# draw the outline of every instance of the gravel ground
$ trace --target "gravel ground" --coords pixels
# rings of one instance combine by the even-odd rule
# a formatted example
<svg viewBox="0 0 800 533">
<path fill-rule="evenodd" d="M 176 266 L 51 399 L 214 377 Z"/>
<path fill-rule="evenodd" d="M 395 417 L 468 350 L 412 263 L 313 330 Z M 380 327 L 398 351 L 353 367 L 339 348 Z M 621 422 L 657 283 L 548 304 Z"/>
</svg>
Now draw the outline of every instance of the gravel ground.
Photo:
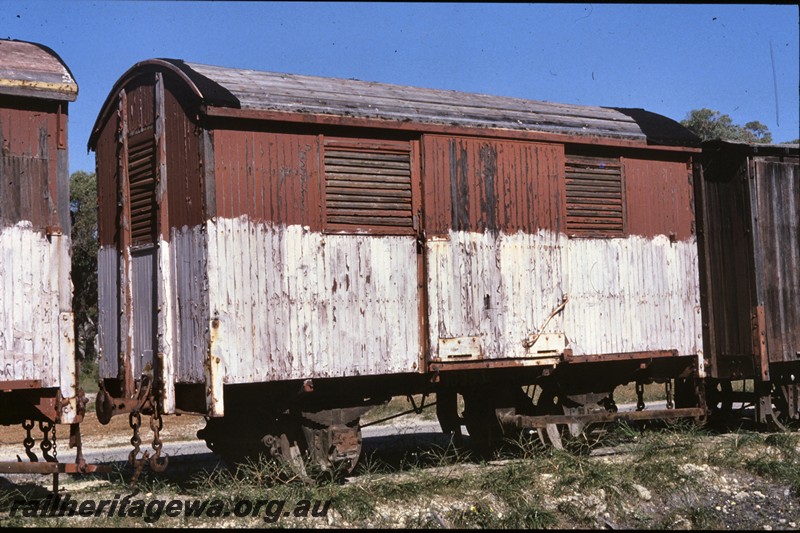
<svg viewBox="0 0 800 533">
<path fill-rule="evenodd" d="M 790 481 L 756 472 L 744 464 L 753 457 L 743 453 L 741 464 L 720 465 L 695 454 L 682 460 L 679 454 L 670 468 L 679 484 L 668 487 L 660 486 L 657 478 L 641 478 L 632 485 L 613 478 L 587 489 L 579 482 L 565 488 L 559 481 L 558 467 L 531 473 L 530 490 L 521 490 L 525 500 L 555 518 L 544 527 L 563 528 L 626 529 L 797 530 L 800 523 L 800 497 Z M 345 507 L 332 506 L 324 518 L 296 519 L 290 516 L 274 524 L 281 527 L 388 528 L 502 527 L 503 520 L 516 511 L 495 496 L 493 490 L 476 491 L 473 484 L 459 481 L 478 475 L 490 477 L 487 471 L 501 472 L 526 463 L 524 459 L 512 458 L 481 463 L 466 461 L 462 463 L 407 471 L 403 468 L 377 475 L 368 472 L 348 478 L 345 484 L 372 492 L 374 484 L 404 486 L 415 474 L 448 480 L 446 491 L 396 500 L 378 496 L 367 516 L 356 516 Z M 436 423 L 403 418 L 392 424 L 365 429 L 364 454 L 370 462 L 397 465 L 448 445 L 446 437 L 436 432 Z M 110 523 L 91 518 L 64 518 L 61 522 L 33 519 L 21 522 L 9 516 L 8 496 L 21 492 L 41 498 L 52 482 L 47 476 L 0 475 L 0 527 L 11 525 L 111 527 L 141 525 L 122 518 Z M 191 434 L 202 425 L 202 420 L 182 417 L 164 448 L 173 454 L 173 477 L 201 467 L 212 472 L 226 467 L 198 441 L 190 442 Z M 87 476 L 80 478 L 61 476 L 61 493 L 77 498 L 112 498 L 121 491 L 119 482 L 106 476 Z M 584 464 L 619 465 L 633 470 L 647 459 L 633 452 L 630 444 L 595 449 Z M 105 453 L 127 455 L 127 429 L 124 424 L 112 431 L 92 431 L 85 440 L 87 450 L 105 446 Z M 257 519 L 212 518 L 190 522 L 164 518 L 156 524 L 162 527 L 206 526 L 211 527 L 262 527 L 269 524 Z M 731 433 L 700 435 L 694 445 L 714 452 L 730 445 Z M 141 497 L 168 499 L 187 496 L 169 478 L 160 485 L 159 493 L 148 492 Z M 5 461 L 11 450 L 19 451 L 16 437 L 0 444 Z M 757 454 L 778 453 L 764 444 L 766 438 L 761 434 Z M 125 468 L 121 458 L 104 456 L 118 468 Z M 798 451 L 789 467 L 797 468 Z"/>
</svg>

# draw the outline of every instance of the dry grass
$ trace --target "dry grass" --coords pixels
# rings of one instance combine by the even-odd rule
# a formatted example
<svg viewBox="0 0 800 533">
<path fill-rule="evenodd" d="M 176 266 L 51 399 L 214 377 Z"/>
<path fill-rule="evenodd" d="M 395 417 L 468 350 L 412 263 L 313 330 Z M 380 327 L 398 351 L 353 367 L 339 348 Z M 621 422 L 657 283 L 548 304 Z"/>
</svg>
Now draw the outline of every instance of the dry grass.
<svg viewBox="0 0 800 533">
<path fill-rule="evenodd" d="M 283 516 L 274 524 L 279 527 L 544 529 L 548 528 L 699 529 L 755 529 L 796 527 L 800 519 L 796 501 L 800 466 L 800 437 L 795 434 L 766 434 L 743 432 L 721 435 L 701 431 L 690 425 L 681 424 L 641 432 L 622 425 L 608 432 L 600 446 L 619 448 L 617 454 L 599 456 L 546 449 L 524 438 L 504 448 L 503 454 L 490 462 L 478 462 L 456 449 L 413 451 L 400 470 L 384 464 L 367 463 L 358 468 L 358 475 L 344 483 L 323 479 L 314 484 L 302 483 L 271 462 L 253 463 L 240 469 L 237 476 L 224 470 L 171 478 L 144 476 L 138 492 L 140 498 L 218 499 L 231 508 L 240 500 L 284 500 L 289 508 L 299 501 L 330 501 L 330 511 L 324 519 Z M 262 518 L 162 518 L 156 524 L 162 527 L 264 527 Z M 130 492 L 122 479 L 110 478 L 105 484 L 76 491 L 79 498 L 108 498 Z M 9 504 L 0 502 L 0 526 L 76 525 L 75 519 L 60 521 L 27 518 L 3 519 Z M 142 520 L 98 518 L 82 519 L 81 525 L 92 527 L 140 526 Z"/>
</svg>

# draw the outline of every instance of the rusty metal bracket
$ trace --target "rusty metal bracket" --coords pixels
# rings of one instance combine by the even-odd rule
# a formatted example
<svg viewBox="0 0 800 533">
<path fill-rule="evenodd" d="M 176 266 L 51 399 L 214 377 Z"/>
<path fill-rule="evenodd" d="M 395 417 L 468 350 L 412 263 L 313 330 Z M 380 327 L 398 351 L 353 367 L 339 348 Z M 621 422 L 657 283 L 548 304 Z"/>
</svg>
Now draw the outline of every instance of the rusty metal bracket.
<svg viewBox="0 0 800 533">
<path fill-rule="evenodd" d="M 9 381 L 0 381 L 0 391 L 5 392 L 9 392 L 13 390 L 35 389 L 42 388 L 42 384 L 41 380 L 13 380 Z"/>
<path fill-rule="evenodd" d="M 674 409 L 673 388 L 671 380 L 667 380 L 665 383 L 666 405 L 667 409 L 671 410 Z"/>
<path fill-rule="evenodd" d="M 312 379 L 305 379 L 302 384 L 298 392 L 298 397 L 300 397 L 310 393 L 314 392 L 314 384 Z"/>
<path fill-rule="evenodd" d="M 763 305 L 759 305 L 754 308 L 751 314 L 753 348 L 753 352 L 759 362 L 760 376 L 760 380 L 765 382 L 770 380 L 769 367 L 769 358 L 767 350 L 765 309 Z"/>
<path fill-rule="evenodd" d="M 153 407 L 151 399 L 151 380 L 144 374 L 133 398 L 115 398 L 106 390 L 102 382 L 96 398 L 95 409 L 99 422 L 104 425 L 109 423 L 112 417 L 120 414 L 138 412 L 147 412 Z"/>
<path fill-rule="evenodd" d="M 529 334 L 528 338 L 522 341 L 523 346 L 527 349 L 532 347 L 540 337 L 552 318 L 564 309 L 569 300 L 569 295 L 564 294 L 561 302 L 550 314 L 536 334 Z"/>
<path fill-rule="evenodd" d="M 644 400 L 644 383 L 637 381 L 635 387 L 637 398 L 637 406 L 635 410 L 640 411 L 644 410 L 646 406 Z"/>
</svg>

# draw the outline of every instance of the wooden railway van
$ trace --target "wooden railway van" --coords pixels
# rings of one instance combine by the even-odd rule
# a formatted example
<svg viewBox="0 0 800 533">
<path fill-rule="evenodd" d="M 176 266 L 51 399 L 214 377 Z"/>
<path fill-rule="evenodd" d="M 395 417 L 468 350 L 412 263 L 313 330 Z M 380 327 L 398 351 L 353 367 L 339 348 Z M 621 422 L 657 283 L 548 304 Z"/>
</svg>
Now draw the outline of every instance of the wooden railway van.
<svg viewBox="0 0 800 533">
<path fill-rule="evenodd" d="M 82 419 L 85 400 L 77 389 L 72 304 L 70 245 L 69 177 L 67 143 L 68 103 L 76 99 L 78 88 L 68 68 L 55 52 L 40 44 L 0 39 L 0 423 L 7 425 L 24 423 L 29 438 L 36 422 L 35 435 L 43 431 L 41 446 L 46 462 L 52 462 L 55 424 L 75 424 Z M 25 451 L 32 460 L 36 458 L 31 439 Z"/>
<path fill-rule="evenodd" d="M 698 182 L 702 209 L 697 210 L 702 229 L 703 299 L 705 307 L 709 384 L 708 399 L 711 407 L 725 415 L 735 400 L 755 404 L 758 422 L 779 425 L 800 418 L 800 245 L 800 152 L 797 145 L 765 145 L 710 141 L 703 144 L 703 180 Z M 744 394 L 734 391 L 731 382 L 737 380 L 754 380 L 755 386 Z"/>
<path fill-rule="evenodd" d="M 504 426 L 560 429 L 566 423 L 630 418 L 701 417 L 705 411 L 695 382 L 703 373 L 698 257 L 693 206 L 694 166 L 700 153 L 698 139 L 672 120 L 642 110 L 563 105 L 509 98 L 191 64 L 178 60 L 149 60 L 136 64 L 117 81 L 99 113 L 88 147 L 96 153 L 99 199 L 99 326 L 103 389 L 97 409 L 102 421 L 122 412 L 206 413 L 210 423 L 202 435 L 213 449 L 232 458 L 260 445 L 287 456 L 305 449 L 322 462 L 353 460 L 360 446 L 359 415 L 393 395 L 434 392 L 443 429 L 457 433 L 464 421 L 473 439 L 490 442 Z M 618 384 L 664 382 L 668 408 L 617 414 L 612 393 Z M 540 388 L 535 402 L 521 389 L 528 384 Z M 456 413 L 457 394 L 464 396 L 465 413 Z"/>
</svg>

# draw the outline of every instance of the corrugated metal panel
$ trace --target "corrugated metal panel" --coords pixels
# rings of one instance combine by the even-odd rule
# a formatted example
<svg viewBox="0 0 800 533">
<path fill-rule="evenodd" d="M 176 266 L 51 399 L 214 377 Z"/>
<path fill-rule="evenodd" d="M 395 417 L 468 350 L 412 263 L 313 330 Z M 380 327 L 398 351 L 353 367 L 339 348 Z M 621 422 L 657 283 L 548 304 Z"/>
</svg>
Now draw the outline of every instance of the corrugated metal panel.
<svg viewBox="0 0 800 533">
<path fill-rule="evenodd" d="M 67 102 L 75 99 L 77 88 L 67 68 L 53 51 L 37 44 L 0 40 L 0 94 L 3 105 L 0 111 L 0 380 L 41 380 L 42 388 L 56 387 L 67 402 L 57 408 L 56 421 L 70 424 L 76 417 L 76 375 L 70 256 L 69 181 L 67 151 Z"/>
<path fill-rule="evenodd" d="M 376 227 L 413 231 L 413 220 L 411 146 L 409 142 L 358 142 L 325 138 L 324 146 L 325 198 L 325 217 L 327 229 L 368 229 Z"/>
<path fill-rule="evenodd" d="M 208 246 L 209 308 L 212 321 L 219 319 L 211 352 L 221 355 L 225 383 L 243 383 L 284 379 L 386 374 L 417 371 L 420 346 L 416 240 L 410 236 L 325 235 L 296 225 L 285 226 L 256 223 L 244 217 L 229 219 L 219 218 L 207 224 Z M 181 362 L 181 368 L 188 368 L 197 363 Z M 181 358 L 190 355 L 182 351 Z"/>
<path fill-rule="evenodd" d="M 0 94 L 5 94 L 37 98 L 72 101 L 76 99 L 78 88 L 68 68 L 54 51 L 40 44 L 21 41 L 0 39 Z"/>
<path fill-rule="evenodd" d="M 29 108 L 0 108 L 0 185 L 0 227 L 12 225 L 22 220 L 31 221 L 35 228 L 41 229 L 57 224 L 57 161 L 55 144 L 51 144 L 49 140 L 56 128 L 55 107 L 36 104 Z"/>
<path fill-rule="evenodd" d="M 195 383 L 204 382 L 204 364 L 209 348 L 209 324 L 210 316 L 208 308 L 209 292 L 206 237 L 203 225 L 179 229 L 173 229 L 170 240 L 171 256 L 174 274 L 173 290 L 175 290 L 177 323 L 176 328 L 177 345 L 176 350 L 175 381 Z"/>
<path fill-rule="evenodd" d="M 308 226 L 313 230 L 321 230 L 322 226 L 320 203 L 321 177 L 319 158 L 319 138 L 314 135 L 303 135 L 225 130 L 215 130 L 214 135 L 216 213 L 218 217 L 235 218 L 244 214 L 254 220 L 270 221 L 276 224 L 299 224 Z"/>
<path fill-rule="evenodd" d="M 59 264 L 59 254 L 64 252 L 58 239 L 52 243 L 28 222 L 21 222 L 15 225 L 0 229 L 0 380 L 42 380 L 43 387 L 58 387 L 62 386 L 60 372 L 60 354 Z M 65 358 L 74 357 L 74 352 L 62 354 Z M 64 379 L 66 385 L 74 384 L 74 380 Z"/>
<path fill-rule="evenodd" d="M 153 358 L 155 348 L 156 314 L 155 303 L 156 281 L 154 275 L 156 252 L 156 247 L 149 247 L 131 253 L 132 265 L 132 278 L 131 283 L 133 308 L 133 375 L 137 377 L 141 374 L 152 370 Z"/>
<path fill-rule="evenodd" d="M 634 158 L 628 157 L 623 158 L 625 187 L 626 217 L 627 234 L 653 237 L 659 235 L 673 236 L 676 240 L 688 240 L 695 234 L 694 219 L 693 177 L 691 167 L 686 156 L 676 156 L 674 160 Z"/>
<path fill-rule="evenodd" d="M 682 355 L 695 355 L 702 347 L 697 246 L 694 240 L 674 243 L 662 236 L 651 239 L 635 236 L 623 239 L 568 238 L 563 234 L 541 231 L 533 235 L 518 233 L 514 235 L 454 232 L 446 239 L 430 241 L 428 247 L 430 334 L 431 355 L 435 357 L 439 339 L 477 337 L 483 359 L 527 356 L 522 342 L 531 333 L 537 332 L 566 295 L 568 300 L 563 312 L 554 316 L 543 333 L 565 333 L 574 355 L 676 350 Z"/>
<path fill-rule="evenodd" d="M 121 281 L 122 261 L 120 250 L 122 236 L 119 219 L 121 215 L 120 196 L 121 166 L 121 145 L 119 141 L 119 133 L 122 127 L 122 121 L 119 113 L 115 113 L 109 119 L 99 137 L 96 150 L 96 164 L 98 195 L 98 307 L 99 377 L 112 379 L 124 377 L 124 372 L 120 365 L 121 351 L 128 335 Z M 115 94 L 117 104 L 119 99 Z"/>
<path fill-rule="evenodd" d="M 796 361 L 800 348 L 800 172 L 797 164 L 756 160 L 755 167 L 758 212 L 757 216 L 758 226 L 753 236 L 758 239 L 762 256 L 760 276 L 763 280 L 763 303 L 765 311 L 767 344 L 770 361 Z"/>
<path fill-rule="evenodd" d="M 119 364 L 119 325 L 118 321 L 120 309 L 119 304 L 119 253 L 115 247 L 106 245 L 100 247 L 98 254 L 98 330 L 99 356 L 99 377 L 104 378 L 118 378 Z"/>
<path fill-rule="evenodd" d="M 608 158 L 566 155 L 566 228 L 568 233 L 580 236 L 622 236 L 624 232 L 624 202 L 622 169 L 619 159 Z"/>
<path fill-rule="evenodd" d="M 185 87 L 168 76 L 165 80 L 166 89 L 164 94 L 166 155 L 168 172 L 168 182 L 167 190 L 169 205 L 169 225 L 174 228 L 192 227 L 201 224 L 204 219 L 203 201 L 204 183 L 204 169 L 200 154 L 200 130 L 197 124 L 192 122 L 193 117 L 188 116 L 180 103 L 188 101 Z M 163 238 L 170 237 L 168 232 Z"/>
<path fill-rule="evenodd" d="M 563 147 L 559 145 L 470 139 L 466 138 L 425 135 L 423 139 L 425 228 L 429 235 L 447 235 L 451 229 L 458 231 L 495 231 L 536 233 L 540 229 L 559 230 L 563 216 Z"/>
</svg>

